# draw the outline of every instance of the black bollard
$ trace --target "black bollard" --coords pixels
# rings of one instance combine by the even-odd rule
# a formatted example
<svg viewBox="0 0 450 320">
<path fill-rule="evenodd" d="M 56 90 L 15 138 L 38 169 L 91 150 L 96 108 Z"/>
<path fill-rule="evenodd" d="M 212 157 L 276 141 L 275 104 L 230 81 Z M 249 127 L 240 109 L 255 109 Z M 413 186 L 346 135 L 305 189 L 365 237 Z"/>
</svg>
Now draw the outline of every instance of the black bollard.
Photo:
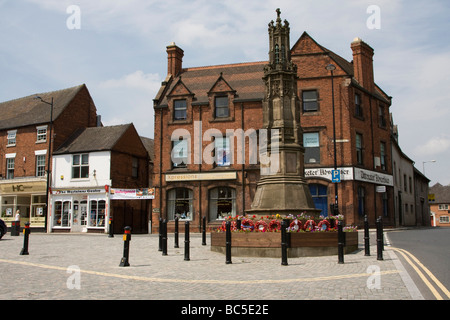
<svg viewBox="0 0 450 320">
<path fill-rule="evenodd" d="M 162 251 L 162 222 L 163 220 L 160 216 L 159 221 L 159 244 L 158 251 Z"/>
<path fill-rule="evenodd" d="M 189 221 L 186 221 L 185 224 L 185 244 L 184 257 L 184 261 L 189 261 L 190 259 L 189 244 L 190 246 L 189 234 L 189 230 L 190 226 Z"/>
<path fill-rule="evenodd" d="M 167 221 L 165 218 L 162 223 L 162 255 L 165 256 L 167 255 Z"/>
<path fill-rule="evenodd" d="M 282 260 L 281 265 L 288 265 L 287 258 L 287 249 L 288 245 L 287 240 L 287 230 L 286 232 L 287 227 L 287 223 L 284 219 L 281 223 L 281 247 L 282 251 L 281 254 Z"/>
<path fill-rule="evenodd" d="M 113 232 L 113 224 L 112 217 L 110 217 L 109 220 L 109 236 L 107 237 L 111 238 L 114 237 Z"/>
<path fill-rule="evenodd" d="M 381 218 L 379 218 L 376 220 L 377 240 L 377 260 L 383 260 L 383 252 L 382 254 L 383 249 L 383 245 L 382 240 L 383 236 L 382 223 Z"/>
<path fill-rule="evenodd" d="M 203 217 L 202 220 L 202 245 L 206 245 L 206 217 Z"/>
<path fill-rule="evenodd" d="M 368 219 L 367 215 L 365 215 L 364 220 L 364 234 L 365 252 L 365 256 L 370 256 L 370 243 L 369 230 L 369 226 Z"/>
<path fill-rule="evenodd" d="M 179 248 L 179 218 L 177 217 L 175 217 L 175 223 L 174 240 L 174 248 Z"/>
<path fill-rule="evenodd" d="M 121 267 L 125 267 L 130 266 L 129 261 L 129 243 L 131 239 L 131 227 L 127 226 L 124 229 L 124 236 L 123 234 L 124 245 L 123 256 L 119 265 Z"/>
<path fill-rule="evenodd" d="M 231 223 L 232 222 L 228 221 L 226 223 L 226 264 L 230 264 L 232 263 L 231 258 Z"/>
<path fill-rule="evenodd" d="M 12 221 L 11 224 L 11 236 L 19 236 L 20 230 L 20 221 Z"/>
<path fill-rule="evenodd" d="M 30 226 L 29 222 L 26 222 L 25 225 L 25 227 L 23 231 L 24 235 L 24 242 L 23 247 L 20 253 L 20 255 L 29 255 L 28 248 L 29 237 L 30 231 L 29 224 Z"/>
<path fill-rule="evenodd" d="M 343 222 L 340 220 L 338 223 L 338 262 L 339 264 L 343 264 L 344 262 L 344 251 L 345 239 L 345 235 L 343 231 Z"/>
</svg>

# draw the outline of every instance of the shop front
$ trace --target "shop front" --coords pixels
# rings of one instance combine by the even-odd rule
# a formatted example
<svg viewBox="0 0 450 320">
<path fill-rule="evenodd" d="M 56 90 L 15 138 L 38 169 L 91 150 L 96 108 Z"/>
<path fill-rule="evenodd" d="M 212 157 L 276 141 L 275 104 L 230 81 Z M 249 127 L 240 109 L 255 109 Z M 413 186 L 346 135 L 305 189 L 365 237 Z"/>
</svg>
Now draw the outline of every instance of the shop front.
<svg viewBox="0 0 450 320">
<path fill-rule="evenodd" d="M 11 227 L 11 223 L 16 220 L 16 215 L 19 214 L 21 227 L 28 222 L 31 228 L 45 228 L 46 186 L 46 179 L 22 179 L 17 181 L 5 183 L 0 183 L 0 210 L 1 214 L 0 218 L 5 222 L 8 227 Z"/>
<path fill-rule="evenodd" d="M 49 221 L 51 232 L 95 232 L 104 233 L 108 232 L 109 210 L 109 199 L 108 192 L 101 188 L 94 188 L 90 189 L 68 189 L 52 190 L 51 205 L 51 213 Z"/>
</svg>

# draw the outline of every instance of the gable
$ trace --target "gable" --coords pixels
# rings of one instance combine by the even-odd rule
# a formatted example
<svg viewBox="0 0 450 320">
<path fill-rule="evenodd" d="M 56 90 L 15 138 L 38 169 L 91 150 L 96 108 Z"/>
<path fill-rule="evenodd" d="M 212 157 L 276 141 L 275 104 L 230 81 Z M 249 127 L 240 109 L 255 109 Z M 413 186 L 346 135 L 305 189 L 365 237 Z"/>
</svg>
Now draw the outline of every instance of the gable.
<svg viewBox="0 0 450 320">
<path fill-rule="evenodd" d="M 172 96 L 177 96 L 192 95 L 192 93 L 188 88 L 183 82 L 180 76 L 180 78 L 168 95 L 169 97 Z"/>
<path fill-rule="evenodd" d="M 324 48 L 317 43 L 307 32 L 304 32 L 294 45 L 291 50 L 292 55 L 293 54 L 304 54 L 319 53 L 323 53 L 325 52 Z"/>
<path fill-rule="evenodd" d="M 210 90 L 209 93 L 228 92 L 233 92 L 236 91 L 231 88 L 231 87 L 223 77 L 222 73 L 221 73 L 218 79 Z"/>
</svg>

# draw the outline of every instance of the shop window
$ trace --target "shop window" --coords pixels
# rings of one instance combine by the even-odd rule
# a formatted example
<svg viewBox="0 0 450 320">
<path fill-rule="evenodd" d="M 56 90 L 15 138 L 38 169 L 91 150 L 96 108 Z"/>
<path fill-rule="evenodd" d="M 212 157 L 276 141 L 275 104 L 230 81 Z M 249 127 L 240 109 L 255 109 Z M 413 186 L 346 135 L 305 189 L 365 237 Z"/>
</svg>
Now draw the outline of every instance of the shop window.
<svg viewBox="0 0 450 320">
<path fill-rule="evenodd" d="M 224 96 L 222 97 L 215 97 L 215 118 L 225 118 L 230 116 L 229 109 L 228 101 L 228 97 Z"/>
<path fill-rule="evenodd" d="M 363 216 L 366 214 L 365 209 L 365 188 L 360 186 L 359 186 L 357 190 L 358 202 L 358 212 L 359 216 Z"/>
<path fill-rule="evenodd" d="M 209 217 L 210 221 L 223 219 L 229 216 L 236 216 L 236 193 L 235 189 L 227 187 L 218 187 L 210 190 L 209 195 Z"/>
<path fill-rule="evenodd" d="M 177 217 L 182 220 L 193 220 L 193 194 L 192 190 L 185 188 L 176 188 L 168 191 L 167 210 L 169 220 L 173 220 Z"/>
<path fill-rule="evenodd" d="M 89 227 L 104 227 L 105 225 L 106 205 L 106 201 L 104 200 L 91 200 L 90 203 L 90 210 Z"/>
<path fill-rule="evenodd" d="M 228 137 L 219 137 L 215 139 L 215 162 L 218 167 L 231 166 L 231 162 L 230 141 Z"/>
<path fill-rule="evenodd" d="M 312 132 L 310 133 L 304 133 L 303 136 L 303 144 L 305 149 L 305 153 L 304 155 L 305 159 L 305 163 L 310 164 L 319 164 L 320 162 L 320 149 L 319 136 L 319 132 Z"/>
<path fill-rule="evenodd" d="M 44 155 L 36 155 L 36 175 L 37 177 L 41 177 L 45 176 L 45 160 L 46 156 Z"/>
<path fill-rule="evenodd" d="M 77 155 L 73 155 L 72 170 L 72 177 L 73 179 L 84 178 L 88 178 L 89 176 L 89 155 L 87 154 L 75 154 Z"/>
<path fill-rule="evenodd" d="M 186 99 L 181 99 L 183 100 L 175 100 L 174 103 L 174 116 L 173 120 L 186 120 L 187 118 L 187 104 Z"/>
<path fill-rule="evenodd" d="M 317 90 L 307 90 L 302 92 L 302 93 L 303 112 L 314 112 L 318 111 L 318 94 Z"/>
<path fill-rule="evenodd" d="M 55 201 L 54 208 L 54 224 L 52 224 L 56 227 L 70 227 L 70 201 Z"/>
<path fill-rule="evenodd" d="M 320 214 L 321 215 L 325 217 L 328 216 L 328 190 L 327 186 L 322 185 L 318 184 L 309 184 L 309 187 L 311 195 L 315 205 L 315 208 L 318 209 L 322 210 Z"/>
</svg>

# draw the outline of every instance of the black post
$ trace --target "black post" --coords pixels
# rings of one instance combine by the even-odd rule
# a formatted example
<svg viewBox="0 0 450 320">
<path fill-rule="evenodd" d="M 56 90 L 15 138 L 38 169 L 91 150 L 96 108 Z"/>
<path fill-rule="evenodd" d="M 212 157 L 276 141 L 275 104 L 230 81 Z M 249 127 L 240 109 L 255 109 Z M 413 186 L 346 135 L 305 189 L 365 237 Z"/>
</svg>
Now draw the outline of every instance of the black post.
<svg viewBox="0 0 450 320">
<path fill-rule="evenodd" d="M 288 248 L 287 239 L 287 234 L 286 230 L 287 226 L 287 223 L 284 219 L 281 223 L 281 245 L 282 253 L 281 251 L 282 260 L 281 265 L 288 265 L 287 258 L 287 246 Z"/>
<path fill-rule="evenodd" d="M 124 243 L 124 247 L 123 256 L 119 265 L 121 267 L 125 267 L 130 266 L 129 261 L 129 243 L 131 239 L 131 227 L 127 226 L 124 229 L 124 233 L 123 237 Z"/>
<path fill-rule="evenodd" d="M 174 248 L 179 248 L 179 225 L 178 227 L 179 222 L 179 218 L 177 217 L 175 217 L 175 230 L 174 234 L 175 240 L 174 238 L 175 245 L 174 243 Z"/>
<path fill-rule="evenodd" d="M 339 264 L 343 264 L 344 262 L 344 254 L 345 236 L 343 230 L 343 222 L 340 220 L 338 223 L 338 262 Z"/>
<path fill-rule="evenodd" d="M 189 250 L 190 241 L 189 238 L 189 221 L 186 221 L 185 224 L 185 246 L 184 259 L 185 261 L 189 261 L 190 260 L 189 253 L 190 253 Z"/>
<path fill-rule="evenodd" d="M 167 255 L 167 221 L 165 218 L 162 223 L 162 254 L 163 256 Z"/>
<path fill-rule="evenodd" d="M 232 222 L 228 221 L 226 223 L 226 264 L 230 264 L 232 263 L 231 258 L 231 223 Z"/>
<path fill-rule="evenodd" d="M 20 221 L 12 221 L 11 224 L 11 236 L 19 236 L 20 230 Z"/>
<path fill-rule="evenodd" d="M 365 252 L 365 256 L 370 256 L 370 243 L 369 230 L 369 226 L 368 219 L 367 215 L 365 215 L 364 220 L 364 234 Z"/>
<path fill-rule="evenodd" d="M 110 217 L 109 220 L 109 236 L 107 237 L 111 238 L 114 237 L 113 232 L 113 224 L 112 217 Z"/>
<path fill-rule="evenodd" d="M 29 222 L 27 222 L 25 223 L 24 234 L 24 242 L 23 247 L 20 253 L 20 255 L 29 255 L 28 249 L 29 235 L 30 233 L 29 224 L 30 226 Z"/>
<path fill-rule="evenodd" d="M 158 251 L 162 251 L 162 222 L 163 220 L 160 216 L 159 221 L 159 246 Z"/>
<path fill-rule="evenodd" d="M 202 220 L 202 245 L 206 245 L 206 217 L 203 217 Z"/>
<path fill-rule="evenodd" d="M 382 252 L 383 250 L 382 245 L 383 247 L 382 240 L 383 234 L 381 218 L 379 218 L 376 220 L 377 238 L 377 260 L 383 260 L 383 254 Z"/>
<path fill-rule="evenodd" d="M 237 230 L 241 230 L 241 220 L 239 219 L 237 219 L 236 224 L 236 228 Z"/>
</svg>

